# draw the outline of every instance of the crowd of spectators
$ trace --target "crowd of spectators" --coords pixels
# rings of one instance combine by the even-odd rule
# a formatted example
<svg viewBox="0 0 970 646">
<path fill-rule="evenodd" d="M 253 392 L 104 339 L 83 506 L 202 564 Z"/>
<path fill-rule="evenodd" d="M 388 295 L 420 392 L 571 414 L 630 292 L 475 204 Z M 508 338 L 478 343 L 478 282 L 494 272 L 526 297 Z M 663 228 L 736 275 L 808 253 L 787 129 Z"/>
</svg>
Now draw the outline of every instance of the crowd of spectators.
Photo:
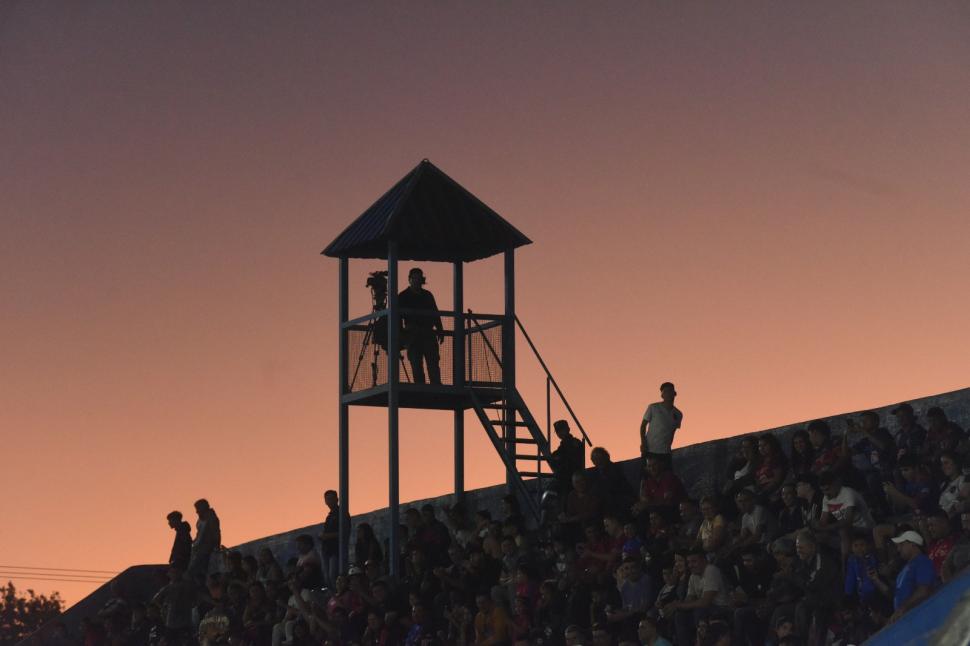
<svg viewBox="0 0 970 646">
<path fill-rule="evenodd" d="M 717 486 L 693 498 L 664 453 L 645 441 L 640 482 L 631 482 L 602 446 L 591 450 L 592 468 L 582 468 L 582 447 L 564 422 L 557 424 L 556 478 L 550 480 L 539 521 L 522 514 L 516 496 L 506 496 L 500 513 L 455 506 L 409 508 L 403 514 L 401 553 L 392 555 L 370 526 L 362 522 L 352 529 L 349 569 L 338 570 L 340 504 L 334 491 L 324 493 L 328 514 L 322 534 L 296 537 L 295 556 L 281 563 L 268 548 L 251 555 L 219 548 L 219 519 L 204 499 L 196 503 L 196 535 L 176 511 L 167 517 L 175 535 L 166 584 L 148 604 L 117 602 L 86 625 L 86 645 L 167 645 L 232 643 L 251 646 L 366 645 L 635 645 L 656 646 L 856 644 L 909 611 L 970 563 L 970 479 L 962 470 L 970 452 L 967 436 L 940 408 L 931 408 L 919 419 L 909 404 L 894 408 L 892 424 L 870 411 L 839 423 L 838 435 L 826 421 L 814 421 L 791 435 L 787 448 L 771 433 L 744 436 Z M 680 423 L 670 396 L 668 410 L 649 413 Z M 389 559 L 398 558 L 400 577 L 389 577 Z"/>
</svg>

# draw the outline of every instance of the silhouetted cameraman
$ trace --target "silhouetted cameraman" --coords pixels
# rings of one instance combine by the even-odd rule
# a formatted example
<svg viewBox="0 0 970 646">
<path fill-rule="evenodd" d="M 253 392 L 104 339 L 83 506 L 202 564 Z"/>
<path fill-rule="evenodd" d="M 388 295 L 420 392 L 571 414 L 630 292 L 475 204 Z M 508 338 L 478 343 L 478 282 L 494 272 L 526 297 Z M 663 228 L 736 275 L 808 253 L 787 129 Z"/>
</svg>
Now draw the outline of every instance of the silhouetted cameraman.
<svg viewBox="0 0 970 646">
<path fill-rule="evenodd" d="M 428 379 L 431 384 L 441 384 L 439 344 L 444 340 L 443 328 L 434 297 L 431 292 L 423 288 L 426 280 L 420 267 L 409 270 L 408 279 L 409 287 L 400 293 L 398 303 L 400 309 L 427 310 L 429 314 L 402 313 L 401 319 L 404 327 L 404 338 L 406 342 L 408 360 L 411 365 L 414 383 L 421 384 L 426 382 L 423 362 L 427 362 Z"/>
</svg>

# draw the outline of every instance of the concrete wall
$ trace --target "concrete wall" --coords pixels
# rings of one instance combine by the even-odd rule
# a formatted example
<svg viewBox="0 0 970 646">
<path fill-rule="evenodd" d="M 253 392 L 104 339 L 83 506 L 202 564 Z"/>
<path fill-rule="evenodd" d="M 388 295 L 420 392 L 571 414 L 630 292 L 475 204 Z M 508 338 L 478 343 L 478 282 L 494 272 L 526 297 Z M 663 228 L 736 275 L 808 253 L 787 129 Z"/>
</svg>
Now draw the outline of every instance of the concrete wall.
<svg viewBox="0 0 970 646">
<path fill-rule="evenodd" d="M 674 469 L 686 485 L 691 496 L 696 498 L 714 492 L 731 458 L 737 452 L 743 434 L 730 438 L 710 441 L 681 448 L 674 451 L 673 460 Z M 942 407 L 950 419 L 965 428 L 970 428 L 970 388 L 909 401 L 920 419 L 927 409 L 934 406 Z M 248 542 L 234 547 L 244 553 L 254 553 L 264 546 L 270 548 L 282 564 L 290 557 L 296 556 L 294 541 L 299 534 L 307 533 L 317 537 L 322 531 L 322 522 Z M 468 510 L 487 509 L 495 515 L 499 511 L 502 497 L 506 492 L 504 484 L 466 492 Z M 370 523 L 382 542 L 386 541 L 389 515 L 385 509 L 352 516 L 352 528 L 362 522 Z M 805 427 L 810 420 L 758 432 L 770 432 L 778 436 L 787 451 L 793 431 Z M 419 507 L 427 502 L 438 508 L 455 503 L 453 494 L 403 503 L 402 510 L 412 506 Z M 893 431 L 895 419 L 889 412 L 900 402 L 893 402 L 871 409 L 879 414 L 883 425 Z M 853 411 L 822 418 L 829 423 L 835 434 L 841 434 L 845 428 L 845 419 L 862 411 Z M 639 483 L 640 460 L 635 459 L 620 462 L 632 483 Z M 465 427 L 468 432 L 475 432 L 473 425 Z"/>
</svg>

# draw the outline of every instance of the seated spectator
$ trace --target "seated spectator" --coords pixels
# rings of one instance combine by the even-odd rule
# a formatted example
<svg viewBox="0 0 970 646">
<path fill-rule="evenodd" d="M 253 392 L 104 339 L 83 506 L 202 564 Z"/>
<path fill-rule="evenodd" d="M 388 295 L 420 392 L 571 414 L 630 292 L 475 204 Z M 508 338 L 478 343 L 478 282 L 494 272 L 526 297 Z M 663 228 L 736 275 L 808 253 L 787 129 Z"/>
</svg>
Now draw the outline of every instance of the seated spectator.
<svg viewBox="0 0 970 646">
<path fill-rule="evenodd" d="M 646 458 L 645 474 L 641 481 L 639 501 L 633 505 L 632 512 L 637 516 L 642 516 L 646 512 L 657 510 L 670 517 L 681 500 L 686 497 L 685 489 L 680 479 L 669 470 L 665 462 L 659 458 L 653 456 Z"/>
<path fill-rule="evenodd" d="M 380 542 L 377 538 L 372 527 L 369 523 L 359 523 L 356 530 L 356 535 L 354 547 L 354 561 L 357 565 L 362 567 L 368 561 L 379 562 L 383 562 L 383 550 Z"/>
<path fill-rule="evenodd" d="M 629 620 L 641 616 L 648 608 L 652 606 L 657 596 L 657 590 L 650 576 L 644 573 L 640 559 L 627 558 L 615 569 L 614 576 L 621 601 L 621 607 L 614 611 L 607 611 L 607 619 L 610 624 L 623 624 Z"/>
<path fill-rule="evenodd" d="M 672 644 L 658 633 L 656 620 L 649 616 L 642 618 L 638 624 L 637 635 L 639 639 L 639 644 L 643 646 L 672 646 Z"/>
<path fill-rule="evenodd" d="M 894 511 L 905 515 L 928 511 L 928 506 L 931 502 L 932 487 L 930 478 L 921 467 L 916 457 L 910 454 L 905 454 L 898 461 L 900 477 L 900 487 L 891 482 L 883 483 L 883 490 Z"/>
<path fill-rule="evenodd" d="M 295 574 L 295 579 L 302 589 L 315 589 L 323 586 L 323 572 L 320 559 L 314 548 L 314 538 L 306 533 L 296 537 L 296 545 L 299 556 L 297 560 L 297 568 Z"/>
<path fill-rule="evenodd" d="M 580 528 L 588 524 L 599 522 L 603 506 L 602 501 L 595 493 L 590 485 L 587 475 L 583 471 L 578 471 L 572 475 L 573 490 L 567 495 L 564 512 L 560 515 L 560 521 L 566 530 L 574 539 L 580 535 Z"/>
<path fill-rule="evenodd" d="M 846 465 L 847 461 L 840 448 L 833 441 L 831 435 L 831 429 L 828 423 L 823 420 L 816 420 L 808 424 L 807 428 L 815 456 L 811 469 L 816 475 L 826 470 L 841 471 Z"/>
<path fill-rule="evenodd" d="M 792 435 L 791 441 L 790 462 L 790 469 L 795 478 L 810 472 L 815 459 L 814 450 L 811 444 L 809 435 L 806 430 L 797 430 Z"/>
<path fill-rule="evenodd" d="M 717 501 L 711 497 L 706 497 L 701 500 L 700 508 L 703 519 L 697 533 L 695 547 L 701 549 L 710 556 L 715 555 L 725 544 L 727 536 L 726 529 L 726 523 L 722 515 L 718 513 Z"/>
<path fill-rule="evenodd" d="M 920 455 L 926 440 L 926 430 L 918 424 L 912 405 L 903 402 L 891 411 L 896 419 L 897 429 L 895 437 L 897 448 L 897 460 L 905 455 L 916 459 Z"/>
<path fill-rule="evenodd" d="M 487 592 L 481 592 L 476 595 L 476 605 L 478 609 L 474 622 L 475 634 L 475 644 L 482 645 L 496 645 L 505 643 L 511 636 L 511 623 L 507 612 L 495 603 Z"/>
<path fill-rule="evenodd" d="M 892 595 L 894 611 L 889 619 L 891 623 L 901 618 L 904 614 L 929 597 L 936 583 L 936 575 L 931 560 L 921 551 L 925 541 L 917 532 L 909 530 L 892 539 L 896 546 L 905 565 L 895 579 L 895 588 L 884 582 L 880 576 L 876 576 L 873 581 L 883 594 Z"/>
<path fill-rule="evenodd" d="M 958 534 L 955 544 L 944 561 L 941 570 L 941 578 L 944 583 L 950 581 L 953 577 L 967 568 L 970 564 L 970 512 L 963 512 L 961 515 L 961 530 Z"/>
<path fill-rule="evenodd" d="M 774 520 L 769 511 L 762 505 L 756 503 L 754 496 L 749 490 L 741 489 L 735 496 L 736 505 L 741 514 L 740 531 L 736 537 L 728 543 L 724 556 L 731 557 L 739 556 L 742 550 L 750 546 L 766 544 L 772 532 Z"/>
<path fill-rule="evenodd" d="M 788 461 L 783 452 L 777 437 L 769 433 L 762 435 L 758 438 L 758 450 L 761 460 L 755 472 L 755 487 L 757 493 L 763 501 L 777 500 L 779 490 L 787 474 L 788 468 Z"/>
<path fill-rule="evenodd" d="M 946 512 L 952 519 L 959 516 L 961 512 L 970 510 L 970 480 L 962 472 L 962 463 L 958 455 L 952 451 L 942 451 L 939 456 L 940 471 L 943 477 L 943 484 L 938 502 L 939 508 Z"/>
<path fill-rule="evenodd" d="M 703 517 L 700 512 L 698 503 L 693 498 L 684 498 L 679 505 L 679 522 L 674 533 L 671 538 L 673 547 L 680 549 L 690 549 L 693 545 L 696 539 Z"/>
<path fill-rule="evenodd" d="M 618 465 L 612 461 L 609 453 L 604 447 L 594 447 L 589 454 L 593 467 L 589 471 L 589 476 L 594 490 L 598 496 L 604 500 L 608 512 L 622 516 L 626 514 L 636 499 L 636 495 L 630 483 Z"/>
<path fill-rule="evenodd" d="M 271 582 L 277 583 L 282 582 L 284 578 L 282 569 L 276 559 L 272 552 L 269 548 L 264 547 L 259 550 L 257 557 L 258 564 L 257 571 L 257 579 L 264 585 Z"/>
<path fill-rule="evenodd" d="M 881 514 L 886 512 L 883 498 L 880 494 L 882 481 L 892 480 L 897 451 L 896 444 L 888 430 L 880 426 L 879 415 L 872 411 L 860 413 L 858 425 L 852 417 L 846 419 L 847 427 L 846 440 L 849 445 L 851 467 L 858 473 L 866 491 L 872 494 L 867 501 L 872 509 Z"/>
<path fill-rule="evenodd" d="M 687 563 L 691 573 L 685 600 L 671 602 L 663 608 L 664 617 L 673 616 L 678 644 L 690 644 L 695 633 L 695 627 L 700 620 L 715 617 L 727 618 L 731 615 L 729 591 L 728 585 L 721 571 L 717 566 L 708 563 L 705 555 L 702 551 L 696 550 L 688 554 Z"/>
<path fill-rule="evenodd" d="M 766 608 L 768 591 L 770 587 L 773 573 L 771 566 L 763 560 L 764 551 L 751 546 L 742 552 L 740 565 L 735 568 L 734 576 L 737 581 L 737 586 L 731 596 L 732 604 L 734 608 L 734 643 L 738 645 L 749 645 L 760 646 L 764 645 L 765 620 L 768 614 L 763 611 L 759 614 L 758 610 Z"/>
<path fill-rule="evenodd" d="M 967 436 L 963 429 L 958 425 L 949 420 L 942 408 L 938 407 L 930 407 L 925 414 L 927 422 L 926 440 L 922 454 L 926 458 L 935 463 L 945 451 L 955 451 L 966 442 Z"/>
<path fill-rule="evenodd" d="M 937 576 L 941 577 L 943 564 L 956 544 L 959 535 L 952 530 L 949 517 L 944 510 L 936 510 L 929 515 L 926 520 L 926 529 L 924 533 L 929 539 L 927 555 L 933 564 Z"/>
<path fill-rule="evenodd" d="M 743 437 L 739 443 L 738 452 L 734 459 L 729 464 L 727 470 L 729 476 L 725 485 L 722 490 L 723 496 L 733 498 L 738 491 L 744 488 L 754 489 L 756 480 L 756 473 L 761 461 L 761 457 L 758 451 L 756 441 L 751 437 Z"/>
<path fill-rule="evenodd" d="M 777 516 L 777 523 L 773 539 L 785 536 L 793 536 L 796 532 L 804 527 L 804 515 L 805 501 L 798 497 L 796 491 L 796 485 L 792 483 L 785 483 L 780 490 L 781 506 Z"/>
<path fill-rule="evenodd" d="M 626 522 L 623 527 L 623 538 L 624 540 L 621 551 L 624 558 L 630 556 L 639 557 L 644 546 L 644 542 L 639 535 L 636 524 L 632 522 Z"/>
<path fill-rule="evenodd" d="M 823 472 L 818 479 L 824 495 L 820 520 L 811 528 L 821 536 L 831 535 L 840 546 L 843 559 L 847 557 L 850 549 L 852 530 L 871 531 L 874 523 L 863 497 L 854 489 L 842 485 L 840 476 L 833 472 Z"/>
<path fill-rule="evenodd" d="M 846 561 L 843 591 L 847 600 L 854 603 L 865 612 L 871 609 L 884 612 L 887 599 L 882 596 L 873 579 L 877 572 L 880 565 L 873 546 L 869 533 L 863 530 L 855 530 L 852 535 L 851 552 Z"/>
</svg>

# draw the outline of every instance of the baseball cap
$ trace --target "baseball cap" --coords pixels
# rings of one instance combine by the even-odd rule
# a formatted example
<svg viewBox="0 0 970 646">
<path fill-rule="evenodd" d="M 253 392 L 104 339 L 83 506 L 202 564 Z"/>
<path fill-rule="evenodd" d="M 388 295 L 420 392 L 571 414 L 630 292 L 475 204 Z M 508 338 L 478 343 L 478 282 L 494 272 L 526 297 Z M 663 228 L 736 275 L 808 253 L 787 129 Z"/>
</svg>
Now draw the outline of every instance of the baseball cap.
<svg viewBox="0 0 970 646">
<path fill-rule="evenodd" d="M 890 539 L 897 544 L 905 542 L 910 542 L 920 546 L 924 546 L 924 540 L 920 534 L 911 530 L 907 530 L 897 537 Z"/>
</svg>

